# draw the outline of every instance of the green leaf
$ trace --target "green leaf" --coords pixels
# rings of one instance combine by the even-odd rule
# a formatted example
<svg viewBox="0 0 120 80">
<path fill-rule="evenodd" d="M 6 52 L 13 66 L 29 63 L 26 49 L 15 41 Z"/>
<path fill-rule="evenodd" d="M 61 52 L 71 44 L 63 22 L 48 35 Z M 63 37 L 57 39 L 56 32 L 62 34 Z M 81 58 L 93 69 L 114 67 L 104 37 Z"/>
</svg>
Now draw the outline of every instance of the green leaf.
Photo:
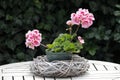
<svg viewBox="0 0 120 80">
<path fill-rule="evenodd" d="M 38 0 L 33 0 L 35 4 L 36 7 L 40 9 L 41 7 L 41 2 Z"/>
<path fill-rule="evenodd" d="M 17 18 L 14 19 L 15 23 L 16 24 L 21 26 L 22 24 L 22 20 L 21 20 Z"/>
<path fill-rule="evenodd" d="M 15 41 L 11 40 L 7 40 L 6 43 L 7 47 L 13 50 L 15 49 L 16 45 Z"/>
<path fill-rule="evenodd" d="M 12 16 L 8 14 L 6 16 L 6 20 L 13 20 L 13 16 Z"/>
<path fill-rule="evenodd" d="M 118 8 L 120 9 L 120 5 L 118 4 L 114 6 Z"/>
<path fill-rule="evenodd" d="M 96 50 L 99 48 L 95 43 L 91 42 L 90 42 L 86 44 L 85 43 L 85 47 L 86 51 L 88 51 L 90 55 L 94 56 L 96 54 Z"/>
<path fill-rule="evenodd" d="M 114 40 L 117 40 L 115 41 L 120 40 L 120 33 L 115 33 L 114 36 Z"/>
<path fill-rule="evenodd" d="M 5 15 L 3 10 L 0 10 L 0 17 L 3 17 Z"/>
<path fill-rule="evenodd" d="M 21 45 L 19 44 L 23 43 L 25 35 L 24 37 L 24 34 L 20 33 L 19 33 L 15 35 L 13 40 L 16 42 L 16 45 Z"/>
<path fill-rule="evenodd" d="M 110 37 L 108 36 L 104 36 L 104 40 L 109 40 Z"/>
<path fill-rule="evenodd" d="M 94 38 L 95 34 L 95 32 L 91 32 L 89 33 L 88 33 L 84 36 L 87 36 L 87 38 Z"/>
<path fill-rule="evenodd" d="M 120 16 L 120 11 L 115 11 L 114 14 L 116 16 Z"/>
<path fill-rule="evenodd" d="M 120 24 L 120 20 L 116 21 Z"/>
<path fill-rule="evenodd" d="M 22 52 L 18 52 L 20 53 L 16 53 L 18 54 L 16 55 L 19 60 L 24 60 L 25 56 L 26 55 Z"/>
<path fill-rule="evenodd" d="M 3 59 L 3 56 L 0 52 L 0 63 Z"/>
<path fill-rule="evenodd" d="M 101 39 L 100 35 L 96 33 L 95 36 L 96 39 L 101 40 Z"/>
<path fill-rule="evenodd" d="M 55 49 L 54 47 L 54 51 L 52 48 L 53 52 L 60 52 L 61 50 L 61 48 L 60 47 L 56 47 Z"/>
<path fill-rule="evenodd" d="M 77 7 L 78 7 L 82 4 L 83 0 L 71 0 L 72 3 Z"/>
<path fill-rule="evenodd" d="M 65 41 L 62 45 L 65 46 L 62 48 L 66 51 L 67 51 L 71 50 L 75 48 L 75 45 L 69 41 Z"/>
<path fill-rule="evenodd" d="M 46 24 L 45 26 L 44 24 L 44 29 L 48 31 L 51 31 L 52 26 L 51 28 L 51 26 Z"/>
<path fill-rule="evenodd" d="M 90 49 L 89 52 L 90 55 L 94 56 L 96 52 L 96 50 L 92 49 Z"/>
<path fill-rule="evenodd" d="M 53 48 L 53 45 L 51 44 L 47 44 L 47 48 L 49 49 Z"/>
<path fill-rule="evenodd" d="M 90 4 L 90 8 L 94 11 L 98 10 L 98 4 L 96 2 L 92 1 L 90 1 L 89 6 Z"/>
<path fill-rule="evenodd" d="M 55 22 L 55 18 L 51 15 L 47 15 L 46 18 L 47 19 L 47 23 L 51 25 L 52 24 Z"/>
</svg>

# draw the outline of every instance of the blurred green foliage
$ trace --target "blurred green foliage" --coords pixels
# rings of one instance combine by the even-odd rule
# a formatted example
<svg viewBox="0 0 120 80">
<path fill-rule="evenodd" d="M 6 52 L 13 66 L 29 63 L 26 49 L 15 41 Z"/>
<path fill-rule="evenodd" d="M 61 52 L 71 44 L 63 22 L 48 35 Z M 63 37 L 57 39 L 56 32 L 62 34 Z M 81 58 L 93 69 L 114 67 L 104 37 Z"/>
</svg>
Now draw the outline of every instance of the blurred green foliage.
<svg viewBox="0 0 120 80">
<path fill-rule="evenodd" d="M 35 28 L 40 30 L 41 34 L 42 32 L 43 39 L 42 43 L 47 44 L 45 43 L 50 43 L 57 37 L 59 33 L 64 32 L 67 27 L 66 22 L 69 18 L 71 13 L 76 11 L 79 8 L 86 8 L 90 10 L 95 16 L 96 21 L 95 19 L 94 25 L 90 26 L 92 27 L 87 30 L 82 29 L 78 31 L 78 35 L 82 35 L 85 40 L 85 47 L 82 51 L 80 55 L 92 59 L 96 59 L 112 61 L 115 60 L 119 62 L 120 57 L 118 56 L 120 52 L 119 48 L 120 46 L 120 0 L 91 0 L 93 1 L 87 0 L 38 0 L 0 0 L 0 64 L 2 64 L 21 61 L 30 60 L 37 55 L 41 55 L 44 54 L 44 48 L 42 47 L 38 48 L 34 51 L 29 49 L 25 47 L 24 42 L 25 44 L 25 38 L 24 36 L 27 31 Z M 93 56 L 90 55 L 95 55 Z"/>
</svg>

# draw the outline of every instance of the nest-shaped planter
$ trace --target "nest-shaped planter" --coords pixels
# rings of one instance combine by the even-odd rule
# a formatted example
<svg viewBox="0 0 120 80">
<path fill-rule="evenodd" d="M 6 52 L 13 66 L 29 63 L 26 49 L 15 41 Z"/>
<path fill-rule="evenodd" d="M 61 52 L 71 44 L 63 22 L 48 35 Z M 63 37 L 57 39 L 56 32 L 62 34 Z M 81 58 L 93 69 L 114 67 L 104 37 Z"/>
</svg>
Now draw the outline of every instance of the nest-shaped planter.
<svg viewBox="0 0 120 80">
<path fill-rule="evenodd" d="M 89 66 L 87 59 L 84 58 L 77 55 L 73 55 L 72 58 L 72 60 L 66 60 L 56 61 L 58 60 L 50 62 L 49 62 L 46 57 L 47 56 L 39 56 L 33 60 L 32 64 L 30 65 L 31 67 L 31 72 L 39 76 L 50 77 L 64 77 L 77 76 L 81 75 L 81 74 L 86 72 L 88 70 Z"/>
</svg>

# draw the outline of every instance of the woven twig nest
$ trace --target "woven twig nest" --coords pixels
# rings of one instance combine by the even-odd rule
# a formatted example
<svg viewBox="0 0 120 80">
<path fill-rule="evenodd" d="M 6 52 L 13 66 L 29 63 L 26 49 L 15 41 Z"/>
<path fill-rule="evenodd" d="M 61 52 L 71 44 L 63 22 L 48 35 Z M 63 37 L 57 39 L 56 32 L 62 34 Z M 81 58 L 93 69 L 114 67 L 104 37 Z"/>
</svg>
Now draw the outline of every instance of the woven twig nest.
<svg viewBox="0 0 120 80">
<path fill-rule="evenodd" d="M 74 76 L 78 76 L 83 73 L 84 73 L 88 70 L 89 66 L 90 65 L 86 62 L 89 62 L 84 58 L 77 55 L 73 55 L 72 58 L 72 60 L 57 61 L 48 62 L 47 58 L 45 57 L 47 56 L 38 56 L 38 57 L 34 59 L 33 63 L 31 65 L 31 72 L 39 76 L 52 77 L 67 77 Z"/>
</svg>

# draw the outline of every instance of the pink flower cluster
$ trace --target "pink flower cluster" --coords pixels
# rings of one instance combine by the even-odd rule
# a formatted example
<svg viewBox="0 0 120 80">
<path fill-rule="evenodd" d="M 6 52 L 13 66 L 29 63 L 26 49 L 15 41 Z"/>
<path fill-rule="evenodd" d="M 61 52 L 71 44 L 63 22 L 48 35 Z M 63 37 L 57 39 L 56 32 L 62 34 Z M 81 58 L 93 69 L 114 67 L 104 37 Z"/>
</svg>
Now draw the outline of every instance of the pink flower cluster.
<svg viewBox="0 0 120 80">
<path fill-rule="evenodd" d="M 95 20 L 94 15 L 91 13 L 89 13 L 88 9 L 84 9 L 80 8 L 76 13 L 72 13 L 71 16 L 71 20 L 68 20 L 66 23 L 66 24 L 71 26 L 75 24 L 76 25 L 81 25 L 79 24 L 83 25 L 80 27 L 84 28 L 88 28 L 92 25 L 94 20 Z"/>
<path fill-rule="evenodd" d="M 84 44 L 85 43 L 83 38 L 80 36 L 78 36 L 78 41 L 79 39 L 80 44 Z"/>
<path fill-rule="evenodd" d="M 25 41 L 26 47 L 32 48 L 30 49 L 34 49 L 34 47 L 38 47 L 40 44 L 42 40 L 41 33 L 39 33 L 39 30 L 35 29 L 31 31 L 30 30 L 27 32 L 25 36 L 26 36 L 26 43 Z"/>
</svg>

